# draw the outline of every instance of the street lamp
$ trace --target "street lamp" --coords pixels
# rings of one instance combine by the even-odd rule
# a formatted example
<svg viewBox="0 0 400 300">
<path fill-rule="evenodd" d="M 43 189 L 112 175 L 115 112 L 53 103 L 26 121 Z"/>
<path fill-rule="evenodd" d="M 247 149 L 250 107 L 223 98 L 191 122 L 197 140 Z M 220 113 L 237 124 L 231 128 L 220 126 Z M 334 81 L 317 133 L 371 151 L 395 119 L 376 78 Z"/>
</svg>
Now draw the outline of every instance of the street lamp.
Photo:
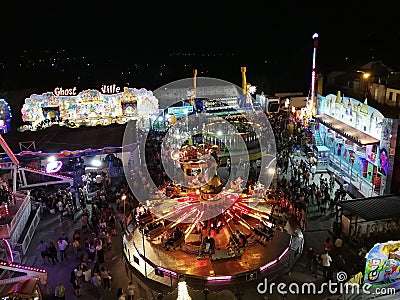
<svg viewBox="0 0 400 300">
<path fill-rule="evenodd" d="M 123 208 L 123 212 L 124 218 L 125 228 L 127 224 L 126 223 L 126 217 L 125 210 L 126 196 L 124 193 L 121 197 L 121 200 L 123 200 L 123 206 L 124 204 Z"/>
<path fill-rule="evenodd" d="M 369 78 L 371 74 L 367 72 L 365 72 L 364 74 L 363 72 L 363 77 L 365 80 L 365 97 L 367 97 L 368 91 L 368 86 Z"/>
</svg>

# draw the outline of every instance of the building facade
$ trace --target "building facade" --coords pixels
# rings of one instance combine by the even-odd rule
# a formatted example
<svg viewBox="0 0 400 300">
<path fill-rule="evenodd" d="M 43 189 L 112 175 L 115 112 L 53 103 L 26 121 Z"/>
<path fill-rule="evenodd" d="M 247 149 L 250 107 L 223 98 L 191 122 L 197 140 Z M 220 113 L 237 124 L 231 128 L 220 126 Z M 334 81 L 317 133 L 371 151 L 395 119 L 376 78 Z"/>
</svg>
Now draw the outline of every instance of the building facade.
<svg viewBox="0 0 400 300">
<path fill-rule="evenodd" d="M 362 102 L 350 97 L 342 97 L 339 91 L 337 95 L 331 94 L 325 96 L 317 95 L 317 114 L 315 118 L 318 122 L 314 133 L 330 150 L 330 168 L 336 175 L 338 179 L 349 185 L 349 190 L 355 195 L 362 197 L 381 195 L 393 192 L 392 183 L 397 142 L 398 119 L 389 118 L 376 109 L 368 105 L 367 98 Z"/>
</svg>

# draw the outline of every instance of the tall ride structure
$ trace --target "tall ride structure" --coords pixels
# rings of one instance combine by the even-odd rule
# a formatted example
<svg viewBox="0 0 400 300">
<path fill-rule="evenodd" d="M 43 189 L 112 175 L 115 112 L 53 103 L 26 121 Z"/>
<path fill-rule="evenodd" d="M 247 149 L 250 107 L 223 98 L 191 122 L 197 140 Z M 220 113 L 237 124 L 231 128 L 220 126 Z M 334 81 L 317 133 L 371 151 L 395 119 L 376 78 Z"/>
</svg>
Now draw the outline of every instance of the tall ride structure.
<svg viewBox="0 0 400 300">
<path fill-rule="evenodd" d="M 196 108 L 196 104 L 195 101 L 196 97 L 197 81 L 197 69 L 194 69 L 193 72 L 193 87 L 190 99 L 190 104 L 195 108 Z"/>
<path fill-rule="evenodd" d="M 311 116 L 315 114 L 316 94 L 316 53 L 318 46 L 318 37 L 319 37 L 317 33 L 313 33 L 315 34 L 312 36 L 314 43 L 313 51 L 312 66 L 311 87 L 311 91 L 309 99 L 308 98 L 307 108 Z"/>
</svg>

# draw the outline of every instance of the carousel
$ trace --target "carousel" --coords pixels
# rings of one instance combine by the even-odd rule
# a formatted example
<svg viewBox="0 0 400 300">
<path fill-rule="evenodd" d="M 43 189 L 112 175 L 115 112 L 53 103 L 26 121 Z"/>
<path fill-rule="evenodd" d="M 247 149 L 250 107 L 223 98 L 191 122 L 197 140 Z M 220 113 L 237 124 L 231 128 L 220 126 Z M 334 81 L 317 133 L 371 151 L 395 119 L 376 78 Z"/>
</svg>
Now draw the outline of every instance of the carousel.
<svg viewBox="0 0 400 300">
<path fill-rule="evenodd" d="M 155 277 L 161 273 L 172 276 L 180 274 L 205 280 L 231 280 L 234 276 L 254 272 L 261 272 L 276 263 L 278 258 L 286 254 L 290 246 L 292 233 L 285 210 L 279 204 L 279 195 L 270 195 L 270 189 L 259 182 L 248 186 L 246 178 L 239 176 L 229 182 L 220 170 L 219 146 L 204 143 L 199 145 L 184 144 L 180 148 L 171 151 L 170 157 L 180 168 L 184 177 L 182 183 L 170 182 L 157 191 L 151 194 L 146 204 L 137 207 L 132 217 L 131 232 L 124 237 L 124 250 L 129 262 L 136 268 L 143 271 L 143 263 L 146 277 L 154 271 Z"/>
</svg>

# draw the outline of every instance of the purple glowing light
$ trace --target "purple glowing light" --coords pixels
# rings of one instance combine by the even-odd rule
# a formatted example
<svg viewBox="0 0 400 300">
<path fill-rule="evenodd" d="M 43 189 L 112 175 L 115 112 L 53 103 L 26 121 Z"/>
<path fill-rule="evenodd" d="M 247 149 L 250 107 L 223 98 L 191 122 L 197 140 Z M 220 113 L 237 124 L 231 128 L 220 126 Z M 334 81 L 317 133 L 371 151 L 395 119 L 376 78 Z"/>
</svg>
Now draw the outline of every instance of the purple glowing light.
<svg viewBox="0 0 400 300">
<path fill-rule="evenodd" d="M 213 277 L 207 277 L 207 281 L 227 281 L 231 280 L 232 276 L 217 276 Z"/>
<path fill-rule="evenodd" d="M 265 265 L 261 267 L 260 268 L 261 273 L 263 271 L 269 267 L 273 265 L 279 261 L 276 259 L 272 261 Z"/>
<path fill-rule="evenodd" d="M 10 254 L 11 260 L 11 264 L 14 260 L 14 259 L 12 251 L 11 246 L 7 240 L 3 238 L 3 240 L 5 243 Z"/>
<path fill-rule="evenodd" d="M 289 250 L 289 248 L 290 247 L 286 248 L 283 252 L 278 258 L 278 260 L 282 260 L 281 259 Z"/>
</svg>

